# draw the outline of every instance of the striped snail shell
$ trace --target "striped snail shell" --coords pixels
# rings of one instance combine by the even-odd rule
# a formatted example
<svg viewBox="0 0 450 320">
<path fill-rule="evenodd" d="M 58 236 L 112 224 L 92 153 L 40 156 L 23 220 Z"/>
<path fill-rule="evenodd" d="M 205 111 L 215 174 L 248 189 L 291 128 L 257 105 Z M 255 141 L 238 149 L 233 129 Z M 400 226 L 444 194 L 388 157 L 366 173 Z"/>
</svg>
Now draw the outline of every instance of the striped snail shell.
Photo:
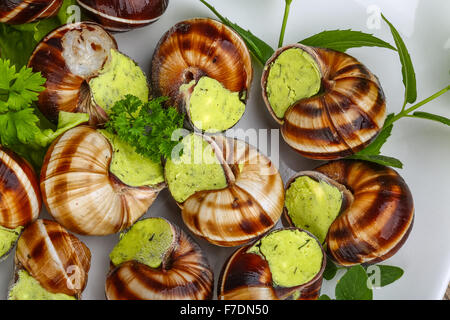
<svg viewBox="0 0 450 320">
<path fill-rule="evenodd" d="M 295 150 L 305 157 L 315 159 L 332 160 L 346 157 L 359 151 L 369 145 L 382 129 L 386 116 L 386 106 L 385 97 L 381 86 L 376 76 L 369 71 L 363 64 L 350 55 L 332 50 L 305 46 L 298 44 L 282 47 L 269 59 L 264 70 L 262 78 L 263 97 L 267 107 L 274 118 L 281 126 L 282 138 Z M 320 91 L 311 97 L 298 100 L 291 105 L 281 117 L 276 115 L 268 97 L 268 77 L 273 65 L 281 54 L 290 49 L 299 49 L 308 54 L 317 64 L 321 80 Z"/>
<path fill-rule="evenodd" d="M 306 233 L 316 240 L 322 254 L 320 269 L 312 279 L 303 284 L 290 287 L 284 287 L 277 285 L 274 281 L 269 263 L 262 255 L 248 251 L 255 243 L 244 246 L 236 250 L 224 264 L 218 283 L 218 300 L 225 300 L 316 300 L 319 296 L 326 264 L 326 255 L 316 238 L 307 232 L 296 228 L 285 228 L 271 231 L 268 235 L 281 231 L 292 230 L 297 230 Z M 297 245 L 292 250 L 298 250 Z M 288 272 L 287 269 L 282 271 Z"/>
<path fill-rule="evenodd" d="M 146 212 L 162 189 L 163 185 L 139 187 L 131 187 L 123 183 L 109 171 L 112 155 L 112 147 L 108 140 L 99 132 L 89 126 L 80 126 L 67 131 L 54 141 L 47 152 L 41 172 L 41 180 L 40 184 L 44 202 L 50 214 L 67 229 L 80 234 L 95 235 L 104 235 L 116 233 L 129 227 Z"/>
<path fill-rule="evenodd" d="M 163 14 L 166 10 L 168 6 L 169 0 L 77 0 L 78 4 L 88 12 L 94 19 L 108 30 L 120 32 L 142 27 L 156 22 Z"/>
<path fill-rule="evenodd" d="M 52 293 L 63 293 L 80 299 L 82 292 L 87 284 L 88 272 L 90 268 L 91 253 L 87 246 L 74 236 L 66 231 L 62 226 L 53 221 L 39 219 L 34 222 L 25 229 L 18 241 L 15 259 L 16 271 L 24 269 L 35 279 L 38 281 L 43 288 Z"/>
<path fill-rule="evenodd" d="M 82 112 L 90 114 L 92 123 L 104 122 L 107 117 L 105 111 L 96 104 L 92 97 L 88 82 L 97 75 L 110 58 L 110 49 L 117 49 L 116 41 L 99 25 L 89 22 L 82 22 L 62 26 L 48 34 L 37 46 L 31 56 L 28 65 L 35 72 L 41 72 L 42 76 L 46 78 L 45 89 L 40 95 L 37 104 L 42 113 L 50 120 L 54 122 L 58 120 L 59 111 L 74 112 Z"/>
<path fill-rule="evenodd" d="M 107 300 L 203 300 L 212 299 L 212 292 L 214 283 L 212 271 L 205 256 L 196 242 L 179 228 L 166 220 L 161 218 L 152 218 L 139 221 L 141 223 L 153 219 L 161 219 L 169 223 L 173 235 L 171 243 L 168 250 L 164 254 L 160 268 L 152 268 L 140 262 L 133 260 L 127 261 L 115 267 L 111 262 L 111 270 L 107 277 L 105 289 Z"/>
<path fill-rule="evenodd" d="M 64 0 L 25 0 L 21 1 L 15 0 L 4 0 L 0 5 L 0 23 L 17 24 L 23 24 L 33 22 L 37 20 L 51 17 L 56 15 Z"/>
<path fill-rule="evenodd" d="M 200 191 L 195 193 L 182 203 L 179 204 L 182 210 L 182 218 L 187 227 L 196 235 L 214 244 L 221 246 L 235 246 L 247 243 L 270 230 L 277 222 L 282 214 L 284 199 L 284 188 L 280 174 L 271 161 L 257 150 L 243 141 L 222 136 L 215 136 L 207 141 L 213 146 L 216 155 L 222 165 L 228 184 L 226 188 L 218 190 Z"/>
<path fill-rule="evenodd" d="M 350 266 L 358 264 L 372 264 L 380 262 L 394 255 L 402 246 L 408 237 L 413 225 L 414 215 L 414 207 L 412 195 L 407 185 L 401 176 L 394 170 L 388 167 L 364 161 L 346 160 L 339 160 L 321 166 L 315 169 L 314 179 L 321 180 L 338 185 L 342 192 L 351 193 L 350 197 L 344 194 L 344 203 L 339 215 L 330 226 L 325 241 L 329 257 L 338 264 L 344 266 Z M 300 172 L 288 182 L 287 187 L 298 177 L 304 175 L 313 176 L 309 173 Z M 288 211 L 285 207 L 285 215 L 290 225 L 294 225 L 288 214 Z"/>
<path fill-rule="evenodd" d="M 197 85 L 202 77 L 209 77 L 219 82 L 221 86 L 233 93 L 238 93 L 240 101 L 245 104 L 248 98 L 253 75 L 253 71 L 250 54 L 244 41 L 230 28 L 218 21 L 206 18 L 196 18 L 180 22 L 173 27 L 160 39 L 153 56 L 151 66 L 151 82 L 156 94 L 170 97 L 172 103 L 176 105 L 179 111 L 186 113 L 188 123 L 191 127 L 196 128 L 192 121 L 189 100 L 192 93 L 192 87 L 187 93 L 180 90 L 183 85 L 188 85 L 194 81 Z M 201 127 L 196 129 L 205 131 Z"/>
</svg>

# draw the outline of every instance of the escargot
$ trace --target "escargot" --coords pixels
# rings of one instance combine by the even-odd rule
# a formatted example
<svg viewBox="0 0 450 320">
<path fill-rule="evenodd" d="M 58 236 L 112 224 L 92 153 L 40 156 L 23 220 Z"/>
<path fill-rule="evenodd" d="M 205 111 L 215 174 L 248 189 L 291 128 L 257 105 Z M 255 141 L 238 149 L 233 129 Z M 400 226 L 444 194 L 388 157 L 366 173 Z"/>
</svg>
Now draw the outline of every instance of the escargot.
<svg viewBox="0 0 450 320">
<path fill-rule="evenodd" d="M 214 244 L 222 246 L 233 246 L 246 243 L 256 238 L 271 229 L 281 217 L 284 199 L 284 187 L 279 173 L 270 160 L 245 142 L 219 135 L 211 137 L 197 134 L 189 134 L 181 142 L 183 152 L 181 156 L 170 159 L 165 164 L 165 175 L 169 190 L 181 208 L 183 221 L 194 234 Z"/>
<path fill-rule="evenodd" d="M 9 291 L 8 299 L 13 300 L 68 300 L 81 299 L 81 294 L 86 286 L 90 264 L 91 254 L 87 246 L 57 223 L 53 221 L 40 219 L 29 225 L 23 232 L 18 241 L 15 257 L 15 272 L 14 281 Z"/>
<path fill-rule="evenodd" d="M 213 273 L 204 254 L 196 243 L 177 226 L 162 218 L 149 218 L 137 222 L 121 237 L 119 243 L 115 246 L 110 255 L 111 261 L 111 269 L 107 277 L 105 288 L 107 299 L 112 300 L 203 300 L 212 298 L 213 280 Z"/>
<path fill-rule="evenodd" d="M 298 172 L 287 184 L 286 189 L 285 216 L 289 224 L 301 228 L 307 229 L 317 236 L 321 242 L 325 243 L 329 257 L 339 265 L 346 266 L 377 263 L 390 257 L 398 251 L 407 239 L 413 225 L 414 215 L 414 207 L 412 195 L 407 185 L 401 176 L 394 170 L 388 167 L 368 162 L 352 160 L 340 160 L 320 166 L 313 171 Z"/>
<path fill-rule="evenodd" d="M 23 24 L 33 22 L 37 20 L 51 17 L 56 15 L 62 4 L 64 0 L 25 0 L 21 1 L 13 0 L 15 1 L 8 0 L 0 2 L 0 23 L 17 24 Z"/>
<path fill-rule="evenodd" d="M 104 235 L 116 233 L 129 227 L 146 212 L 164 186 L 164 178 L 161 164 L 154 162 L 135 153 L 133 148 L 124 143 L 115 136 L 101 130 L 97 130 L 87 126 L 80 126 L 67 131 L 54 141 L 46 154 L 41 172 L 41 180 L 40 185 L 44 202 L 50 214 L 67 229 L 80 234 L 95 235 Z"/>
<path fill-rule="evenodd" d="M 269 59 L 264 69 L 261 82 L 265 104 L 274 118 L 281 126 L 282 136 L 288 145 L 305 157 L 316 159 L 332 160 L 346 157 L 360 151 L 373 141 L 382 128 L 386 117 L 386 105 L 385 96 L 377 77 L 355 58 L 347 54 L 327 49 L 317 48 L 296 44 L 281 48 Z"/>
<path fill-rule="evenodd" d="M 31 56 L 28 65 L 35 72 L 40 72 L 47 80 L 44 86 L 45 90 L 40 95 L 37 104 L 42 113 L 51 121 L 56 122 L 60 111 L 89 113 L 91 125 L 103 124 L 108 118 L 108 110 L 119 100 L 128 94 L 136 96 L 144 102 L 148 100 L 149 91 L 146 77 L 141 69 L 129 58 L 118 51 L 115 39 L 99 25 L 91 22 L 81 22 L 79 23 L 65 25 L 51 32 L 38 44 Z"/>
<path fill-rule="evenodd" d="M 240 248 L 233 253 L 223 267 L 218 286 L 218 300 L 312 300 L 318 298 L 322 282 L 322 275 L 326 265 L 326 255 L 321 245 L 313 235 L 306 231 L 295 228 L 286 228 L 272 231 L 255 242 Z"/>
<path fill-rule="evenodd" d="M 0 148 L 0 243 L 0 261 L 7 257 L 9 253 L 14 246 L 23 228 L 36 219 L 39 215 L 42 203 L 38 182 L 34 171 L 30 165 L 23 159 L 11 151 Z"/>
<path fill-rule="evenodd" d="M 166 10 L 169 2 L 169 0 L 77 0 L 78 4 L 94 19 L 108 30 L 117 32 L 126 31 L 136 28 L 142 27 L 153 23 L 159 19 Z"/>
<path fill-rule="evenodd" d="M 231 29 L 220 22 L 205 18 L 198 18 L 180 22 L 174 26 L 162 37 L 155 50 L 151 65 L 151 82 L 156 94 L 170 97 L 172 104 L 176 105 L 179 111 L 186 114 L 187 125 L 195 129 L 211 133 L 224 131 L 235 125 L 243 115 L 251 84 L 253 71 L 250 54 L 244 41 Z"/>
</svg>

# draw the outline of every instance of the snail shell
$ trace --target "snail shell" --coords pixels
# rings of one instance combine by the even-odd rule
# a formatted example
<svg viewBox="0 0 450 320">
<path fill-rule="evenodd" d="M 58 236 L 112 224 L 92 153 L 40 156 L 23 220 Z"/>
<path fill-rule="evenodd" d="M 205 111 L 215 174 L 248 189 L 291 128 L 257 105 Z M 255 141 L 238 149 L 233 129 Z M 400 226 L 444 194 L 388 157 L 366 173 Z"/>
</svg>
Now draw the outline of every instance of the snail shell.
<svg viewBox="0 0 450 320">
<path fill-rule="evenodd" d="M 53 142 L 46 155 L 41 173 L 41 180 L 40 184 L 44 202 L 50 214 L 60 223 L 69 230 L 80 234 L 97 235 L 104 235 L 116 233 L 129 227 L 147 211 L 163 186 L 159 185 L 152 187 L 131 187 L 124 184 L 108 171 L 112 156 L 112 148 L 107 139 L 93 128 L 86 126 L 80 126 L 66 132 Z"/>
<path fill-rule="evenodd" d="M 63 293 L 80 299 L 87 282 L 91 256 L 90 250 L 77 238 L 68 232 L 60 225 L 53 221 L 40 219 L 34 222 L 25 229 L 18 241 L 15 258 L 16 270 L 25 269 L 31 276 L 37 280 L 43 288 L 52 293 Z"/>
<path fill-rule="evenodd" d="M 51 17 L 56 15 L 64 0 L 25 0 L 21 1 L 13 0 L 4 0 L 0 5 L 0 23 L 17 24 L 23 24 L 33 22 L 37 20 Z"/>
<path fill-rule="evenodd" d="M 313 300 L 318 298 L 320 293 L 323 277 L 322 277 L 326 264 L 326 255 L 322 248 L 323 259 L 320 271 L 308 282 L 298 286 L 287 288 L 274 285 L 268 261 L 258 254 L 246 252 L 253 246 L 253 243 L 242 247 L 235 251 L 226 262 L 223 267 L 218 284 L 218 300 L 283 300 L 287 299 L 308 300 Z M 270 231 L 272 232 L 283 230 L 293 230 L 297 228 L 288 228 Z M 300 230 L 303 231 L 312 236 L 308 231 Z M 298 297 L 294 297 L 296 293 L 299 293 Z"/>
<path fill-rule="evenodd" d="M 270 160 L 245 142 L 221 136 L 216 136 L 208 140 L 216 151 L 217 156 L 222 164 L 228 183 L 226 188 L 219 190 L 204 191 L 196 192 L 180 205 L 182 212 L 182 218 L 187 227 L 196 235 L 205 239 L 211 243 L 222 246 L 237 246 L 248 242 L 267 232 L 275 225 L 281 216 L 284 202 L 284 189 L 281 176 Z"/>
<path fill-rule="evenodd" d="M 42 203 L 38 182 L 34 171 L 30 165 L 24 160 L 10 151 L 0 149 L 0 225 L 6 228 L 14 229 L 20 226 L 25 226 L 35 220 L 39 215 Z"/>
<path fill-rule="evenodd" d="M 281 126 L 281 132 L 284 139 L 290 146 L 302 155 L 308 158 L 330 160 L 347 157 L 361 150 L 371 143 L 378 134 L 383 126 L 386 116 L 386 106 L 385 97 L 381 86 L 376 76 L 357 60 L 347 54 L 327 49 L 317 48 L 296 44 L 279 49 L 268 61 L 264 70 L 262 78 L 263 97 L 267 107 L 274 118 Z M 267 94 L 267 81 L 271 66 L 281 53 L 292 48 L 298 48 L 308 53 L 317 63 L 321 74 L 322 92 L 308 99 L 301 99 L 289 107 L 282 119 L 276 116 L 270 104 Z"/>
<path fill-rule="evenodd" d="M 343 210 L 330 227 L 326 239 L 326 245 L 329 256 L 338 264 L 344 266 L 350 266 L 358 264 L 371 264 L 380 262 L 390 257 L 400 249 L 408 237 L 413 225 L 414 215 L 414 207 L 412 195 L 407 185 L 401 176 L 394 170 L 385 166 L 363 161 L 345 160 L 339 160 L 316 168 L 316 179 L 323 175 L 325 179 L 330 179 L 353 194 L 348 203 L 344 205 Z M 300 172 L 288 182 L 287 187 L 299 176 L 305 174 Z M 293 225 L 289 217 L 285 207 L 285 216 L 291 225 Z"/>
<path fill-rule="evenodd" d="M 172 229 L 173 237 L 172 243 L 163 260 L 162 265 L 159 269 L 153 269 L 144 264 L 137 261 L 127 261 L 116 267 L 112 265 L 112 269 L 107 277 L 105 289 L 107 300 L 204 300 L 212 298 L 213 280 L 213 273 L 205 256 L 196 242 L 179 228 L 173 224 L 169 223 Z"/>
<path fill-rule="evenodd" d="M 49 33 L 37 46 L 31 56 L 28 65 L 35 72 L 41 72 L 42 76 L 46 78 L 45 89 L 40 95 L 37 104 L 42 113 L 49 119 L 55 123 L 58 119 L 59 111 L 88 113 L 91 117 L 91 123 L 103 123 L 107 117 L 105 111 L 93 101 L 88 84 L 89 80 L 98 75 L 100 71 L 110 58 L 110 49 L 117 49 L 116 41 L 99 25 L 89 22 L 82 22 L 63 26 Z"/>
<path fill-rule="evenodd" d="M 249 95 L 248 93 L 251 86 L 253 72 L 250 54 L 244 42 L 232 29 L 217 21 L 206 18 L 196 18 L 180 22 L 172 27 L 160 40 L 153 55 L 151 67 L 151 82 L 156 94 L 170 97 L 172 103 L 176 105 L 179 111 L 186 113 L 190 126 L 194 127 L 190 119 L 189 106 L 186 102 L 187 98 L 179 89 L 184 84 L 188 84 L 193 80 L 197 81 L 205 76 L 215 79 L 231 92 L 239 92 L 241 101 L 245 103 Z"/>
<path fill-rule="evenodd" d="M 78 4 L 88 12 L 99 23 L 105 27 L 108 31 L 127 31 L 136 28 L 142 27 L 156 22 L 163 14 L 166 10 L 169 2 L 169 0 L 77 0 Z"/>
</svg>

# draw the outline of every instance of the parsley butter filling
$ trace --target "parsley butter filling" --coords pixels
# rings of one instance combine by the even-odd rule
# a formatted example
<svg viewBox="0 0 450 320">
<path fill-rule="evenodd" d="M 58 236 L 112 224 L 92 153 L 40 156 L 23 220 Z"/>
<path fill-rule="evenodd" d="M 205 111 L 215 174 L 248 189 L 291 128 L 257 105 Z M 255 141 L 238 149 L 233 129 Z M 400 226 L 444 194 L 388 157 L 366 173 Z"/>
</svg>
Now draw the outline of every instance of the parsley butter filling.
<svg viewBox="0 0 450 320">
<path fill-rule="evenodd" d="M 247 252 L 261 255 L 268 263 L 272 275 L 272 279 L 275 285 L 288 288 L 304 284 L 312 280 L 321 271 L 323 260 L 323 252 L 317 240 L 304 231 L 293 229 L 287 229 L 285 230 L 275 231 L 264 237 L 251 247 Z"/>
<path fill-rule="evenodd" d="M 172 243 L 174 235 L 171 226 L 165 219 L 159 218 L 149 218 L 137 222 L 125 233 L 121 234 L 120 240 L 110 254 L 111 262 L 116 266 L 128 261 L 137 261 L 146 265 L 152 268 L 160 268 L 165 254 L 169 249 Z"/>
<path fill-rule="evenodd" d="M 141 155 L 136 152 L 134 147 L 122 140 L 116 135 L 112 134 L 105 130 L 99 130 L 108 140 L 112 147 L 113 153 L 110 165 L 110 172 L 116 176 L 120 180 L 124 183 L 132 187 L 149 186 L 155 185 L 163 182 L 164 180 L 163 169 L 161 163 L 157 163 L 148 158 Z"/>
</svg>

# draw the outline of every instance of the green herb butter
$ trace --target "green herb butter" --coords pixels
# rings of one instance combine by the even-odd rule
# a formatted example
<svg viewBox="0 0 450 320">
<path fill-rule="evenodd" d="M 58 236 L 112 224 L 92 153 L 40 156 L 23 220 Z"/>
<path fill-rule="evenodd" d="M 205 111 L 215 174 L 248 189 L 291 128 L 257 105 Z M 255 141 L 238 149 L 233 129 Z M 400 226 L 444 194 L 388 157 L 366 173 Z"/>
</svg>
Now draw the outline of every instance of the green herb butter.
<svg viewBox="0 0 450 320">
<path fill-rule="evenodd" d="M 9 293 L 8 298 L 10 300 L 76 300 L 76 298 L 62 293 L 52 293 L 43 288 L 38 281 L 31 276 L 28 272 L 24 270 L 20 270 L 18 273 L 18 281 L 14 284 Z"/>
<path fill-rule="evenodd" d="M 165 174 L 169 189 L 172 195 L 177 202 L 183 202 L 194 193 L 198 191 L 224 189 L 227 185 L 227 183 L 224 171 L 215 154 L 210 144 L 197 135 L 191 134 L 182 139 L 183 155 L 176 159 L 172 158 L 167 161 L 165 168 Z"/>
<path fill-rule="evenodd" d="M 181 87 L 181 91 L 186 90 L 195 84 L 194 89 L 189 102 L 190 103 L 189 110 L 191 120 L 195 127 L 206 132 L 213 133 L 224 131 L 235 125 L 240 119 L 244 113 L 245 109 L 245 105 L 240 99 L 239 92 L 232 92 L 223 87 L 221 83 L 214 79 L 207 77 L 202 77 L 196 85 L 194 80 L 190 83 Z"/>
<path fill-rule="evenodd" d="M 286 192 L 285 206 L 291 219 L 295 226 L 309 231 L 317 237 L 322 244 L 324 242 L 329 228 L 340 212 L 342 204 L 343 198 L 342 194 L 339 189 L 323 181 L 319 182 L 307 176 L 301 176 L 296 179 L 289 187 Z"/>
<path fill-rule="evenodd" d="M 0 226 L 0 258 L 7 254 L 15 244 L 23 228 L 24 227 L 19 227 L 15 229 L 10 229 Z"/>
<path fill-rule="evenodd" d="M 137 64 L 126 56 L 111 48 L 111 58 L 109 63 L 104 68 L 97 77 L 92 79 L 89 83 L 95 102 L 101 107 L 107 111 L 113 106 L 115 102 L 121 100 L 128 94 L 134 95 L 139 98 L 144 102 L 148 101 L 149 93 L 146 76 Z"/>
<path fill-rule="evenodd" d="M 321 248 L 316 239 L 315 239 L 305 232 L 298 230 L 283 230 L 279 231 L 275 231 L 264 237 L 249 249 L 247 253 L 253 253 L 261 255 L 268 262 L 274 284 L 283 287 L 291 287 L 301 285 L 308 282 L 314 278 L 321 269 L 323 260 L 323 253 Z"/>
<path fill-rule="evenodd" d="M 319 92 L 321 83 L 321 76 L 318 65 L 308 53 L 298 48 L 292 48 L 286 50 L 279 55 L 270 67 L 266 88 L 267 97 L 274 112 L 278 118 L 283 118 L 285 113 L 289 107 L 299 100 L 313 96 Z"/>
<path fill-rule="evenodd" d="M 122 234 L 121 238 L 110 254 L 110 258 L 112 263 L 117 266 L 125 262 L 134 260 L 144 264 L 152 268 L 158 268 L 161 266 L 163 258 L 172 243 L 174 237 L 171 226 L 169 224 L 166 220 L 159 218 L 151 218 L 139 221 L 132 226 L 126 233 Z"/>
<path fill-rule="evenodd" d="M 113 149 L 113 153 L 109 171 L 112 173 L 124 183 L 130 186 L 136 187 L 156 185 L 164 181 L 163 169 L 161 163 L 157 163 L 148 158 L 138 154 L 132 146 L 122 140 L 116 135 L 112 134 L 105 130 L 99 130 L 109 141 Z"/>
</svg>

